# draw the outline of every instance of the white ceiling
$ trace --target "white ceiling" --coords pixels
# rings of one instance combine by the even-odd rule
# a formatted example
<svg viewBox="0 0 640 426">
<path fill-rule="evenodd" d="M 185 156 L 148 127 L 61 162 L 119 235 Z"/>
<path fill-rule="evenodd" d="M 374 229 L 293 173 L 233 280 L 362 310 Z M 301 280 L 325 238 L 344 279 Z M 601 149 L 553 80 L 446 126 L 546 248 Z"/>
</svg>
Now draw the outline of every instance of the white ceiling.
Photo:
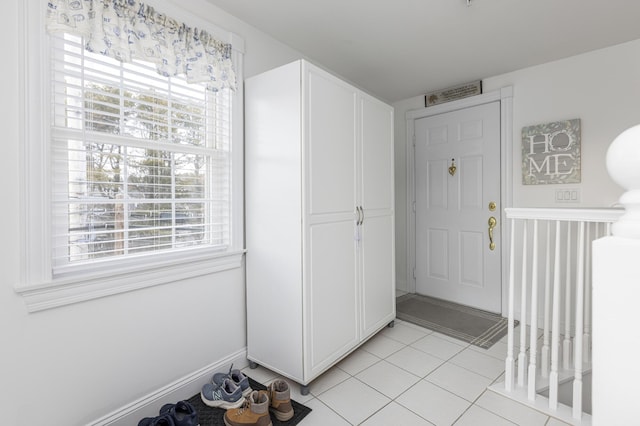
<svg viewBox="0 0 640 426">
<path fill-rule="evenodd" d="M 397 101 L 433 91 L 640 38 L 640 0 L 472 0 L 469 8 L 466 0 L 207 0 L 213 4 L 297 50 L 316 63 L 342 76 L 367 91 L 390 102 Z"/>
</svg>

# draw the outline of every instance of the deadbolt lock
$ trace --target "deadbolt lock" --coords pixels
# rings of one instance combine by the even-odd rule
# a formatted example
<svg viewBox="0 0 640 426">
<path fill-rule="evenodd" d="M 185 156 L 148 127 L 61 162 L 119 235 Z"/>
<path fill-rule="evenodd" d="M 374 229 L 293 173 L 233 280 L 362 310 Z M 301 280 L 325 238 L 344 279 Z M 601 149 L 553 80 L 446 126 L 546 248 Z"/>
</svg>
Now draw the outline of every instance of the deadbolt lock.
<svg viewBox="0 0 640 426">
<path fill-rule="evenodd" d="M 493 211 L 492 212 L 496 210 L 497 206 L 495 202 L 493 201 L 492 200 L 489 204 L 489 211 Z"/>
</svg>

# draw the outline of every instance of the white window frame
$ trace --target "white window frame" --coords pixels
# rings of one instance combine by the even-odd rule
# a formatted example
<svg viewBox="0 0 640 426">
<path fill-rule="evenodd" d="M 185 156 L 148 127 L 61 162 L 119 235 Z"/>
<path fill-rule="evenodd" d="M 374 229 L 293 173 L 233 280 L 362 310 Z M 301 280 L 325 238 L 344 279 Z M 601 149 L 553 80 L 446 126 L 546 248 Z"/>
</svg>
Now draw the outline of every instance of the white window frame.
<svg viewBox="0 0 640 426">
<path fill-rule="evenodd" d="M 229 249 L 223 252 L 206 248 L 170 253 L 158 253 L 140 258 L 114 260 L 111 270 L 90 269 L 66 276 L 53 276 L 51 255 L 52 249 L 51 191 L 49 142 L 50 134 L 50 84 L 48 35 L 45 30 L 45 6 L 40 0 L 26 0 L 20 4 L 19 22 L 23 22 L 20 40 L 20 90 L 22 94 L 19 105 L 20 125 L 20 195 L 21 238 L 20 255 L 20 280 L 14 286 L 16 292 L 23 296 L 29 313 L 111 295 L 242 267 L 244 250 L 243 219 L 243 91 L 242 78 L 244 43 L 241 38 L 191 14 L 170 2 L 163 2 L 163 12 L 206 30 L 220 39 L 232 43 L 234 63 L 238 84 L 232 103 L 232 134 L 231 239 Z"/>
</svg>

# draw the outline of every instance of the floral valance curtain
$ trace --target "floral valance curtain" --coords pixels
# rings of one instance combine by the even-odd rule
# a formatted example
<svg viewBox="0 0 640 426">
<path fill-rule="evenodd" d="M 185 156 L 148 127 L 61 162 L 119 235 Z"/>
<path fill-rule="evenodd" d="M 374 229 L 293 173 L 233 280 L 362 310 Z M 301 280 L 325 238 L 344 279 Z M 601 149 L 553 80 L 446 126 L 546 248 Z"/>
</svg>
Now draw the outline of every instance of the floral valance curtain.
<svg viewBox="0 0 640 426">
<path fill-rule="evenodd" d="M 84 37 L 85 48 L 89 51 L 109 56 L 124 62 L 128 62 L 137 59 L 155 63 L 158 73 L 165 76 L 185 75 L 188 83 L 205 82 L 210 90 L 216 91 L 227 87 L 235 89 L 236 79 L 231 58 L 232 46 L 216 39 L 205 31 L 190 27 L 157 11 L 152 7 L 135 0 L 47 0 L 47 29 L 50 33 L 65 32 Z"/>
</svg>

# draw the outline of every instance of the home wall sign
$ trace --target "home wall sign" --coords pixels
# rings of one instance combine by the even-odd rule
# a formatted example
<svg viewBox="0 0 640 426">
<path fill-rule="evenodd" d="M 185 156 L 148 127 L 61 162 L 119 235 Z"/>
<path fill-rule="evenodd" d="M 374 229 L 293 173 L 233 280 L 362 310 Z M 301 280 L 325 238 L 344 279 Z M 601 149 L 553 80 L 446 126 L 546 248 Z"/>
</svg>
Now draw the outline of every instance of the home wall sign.
<svg viewBox="0 0 640 426">
<path fill-rule="evenodd" d="M 471 96 L 482 94 L 482 80 L 478 80 L 472 82 L 429 93 L 425 95 L 425 107 L 427 107 L 442 103 L 460 99 Z"/>
<path fill-rule="evenodd" d="M 523 185 L 577 183 L 581 182 L 581 123 L 579 118 L 568 120 L 523 127 L 522 132 L 522 163 Z"/>
</svg>

